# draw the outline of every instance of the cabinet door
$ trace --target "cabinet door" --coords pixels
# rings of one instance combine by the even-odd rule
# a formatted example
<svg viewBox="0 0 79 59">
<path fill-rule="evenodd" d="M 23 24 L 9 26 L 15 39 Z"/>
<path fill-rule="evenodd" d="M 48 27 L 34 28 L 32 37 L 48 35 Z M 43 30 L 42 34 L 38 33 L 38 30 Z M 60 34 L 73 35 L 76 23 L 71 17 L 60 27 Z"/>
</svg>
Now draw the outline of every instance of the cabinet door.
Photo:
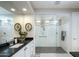
<svg viewBox="0 0 79 59">
<path fill-rule="evenodd" d="M 25 57 L 30 57 L 30 48 L 29 47 L 25 47 L 27 48 L 24 53 L 25 53 Z"/>
<path fill-rule="evenodd" d="M 13 55 L 12 57 L 24 57 L 25 56 L 24 49 L 23 47 L 22 49 Z"/>
<path fill-rule="evenodd" d="M 26 48 L 26 57 L 30 57 L 33 56 L 34 48 L 34 42 L 32 41 L 27 45 L 26 46 L 27 50 Z"/>
<path fill-rule="evenodd" d="M 30 43 L 25 46 L 26 47 L 25 54 L 26 57 L 30 57 L 31 53 L 30 46 L 32 45 Z"/>
<path fill-rule="evenodd" d="M 32 58 L 35 52 L 34 41 L 31 41 L 30 44 L 30 52 Z"/>
</svg>

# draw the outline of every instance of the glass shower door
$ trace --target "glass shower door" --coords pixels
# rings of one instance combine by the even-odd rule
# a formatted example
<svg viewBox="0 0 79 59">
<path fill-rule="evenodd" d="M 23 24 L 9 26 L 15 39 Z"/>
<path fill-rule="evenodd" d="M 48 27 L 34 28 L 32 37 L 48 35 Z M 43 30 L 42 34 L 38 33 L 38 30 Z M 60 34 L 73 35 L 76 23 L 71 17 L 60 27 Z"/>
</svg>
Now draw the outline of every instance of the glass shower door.
<svg viewBox="0 0 79 59">
<path fill-rule="evenodd" d="M 54 21 L 55 17 L 51 16 L 53 17 L 50 16 L 50 18 L 49 17 L 48 15 L 48 17 L 44 15 L 43 16 L 43 17 L 36 18 L 35 23 L 35 35 L 36 43 L 36 47 L 56 47 L 57 46 L 56 42 L 57 44 L 56 40 L 57 42 L 56 37 L 56 25 Z M 52 18 L 51 19 L 51 20 L 49 19 Z"/>
</svg>

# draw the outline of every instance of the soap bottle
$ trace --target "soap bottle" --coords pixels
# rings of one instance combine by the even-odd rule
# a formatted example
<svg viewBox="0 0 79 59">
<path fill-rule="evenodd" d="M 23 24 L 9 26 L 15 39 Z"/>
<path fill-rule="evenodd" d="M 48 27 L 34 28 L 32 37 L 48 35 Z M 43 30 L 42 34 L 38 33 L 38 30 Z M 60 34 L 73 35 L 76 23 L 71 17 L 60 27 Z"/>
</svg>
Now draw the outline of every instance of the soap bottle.
<svg viewBox="0 0 79 59">
<path fill-rule="evenodd" d="M 17 43 L 17 39 L 15 39 L 15 45 Z"/>
</svg>

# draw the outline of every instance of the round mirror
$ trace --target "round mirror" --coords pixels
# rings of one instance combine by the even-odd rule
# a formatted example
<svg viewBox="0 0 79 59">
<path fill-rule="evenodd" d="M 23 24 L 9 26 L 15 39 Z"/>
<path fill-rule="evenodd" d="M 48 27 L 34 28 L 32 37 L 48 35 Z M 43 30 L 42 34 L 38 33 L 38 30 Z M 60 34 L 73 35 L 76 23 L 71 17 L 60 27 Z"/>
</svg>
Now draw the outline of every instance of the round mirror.
<svg viewBox="0 0 79 59">
<path fill-rule="evenodd" d="M 28 22 L 25 26 L 26 31 L 31 31 L 32 29 L 32 25 L 29 23 Z"/>
<path fill-rule="evenodd" d="M 21 25 L 18 23 L 17 22 L 14 26 L 14 29 L 17 31 L 21 31 Z"/>
</svg>

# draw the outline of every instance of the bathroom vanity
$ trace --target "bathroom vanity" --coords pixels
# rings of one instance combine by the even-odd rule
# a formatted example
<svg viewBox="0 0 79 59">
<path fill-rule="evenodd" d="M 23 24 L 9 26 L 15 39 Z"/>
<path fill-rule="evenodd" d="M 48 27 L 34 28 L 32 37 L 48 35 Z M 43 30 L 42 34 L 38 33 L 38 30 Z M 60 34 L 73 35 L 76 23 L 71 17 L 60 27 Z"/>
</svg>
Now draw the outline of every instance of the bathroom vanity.
<svg viewBox="0 0 79 59">
<path fill-rule="evenodd" d="M 23 43 L 18 43 L 12 46 L 8 46 L 8 45 L 5 47 L 3 49 L 3 46 L 1 50 L 0 48 L 0 57 L 30 57 L 34 56 L 35 52 L 34 49 L 35 51 L 34 42 L 33 38 L 29 38 L 31 39 L 27 38 Z"/>
<path fill-rule="evenodd" d="M 34 53 L 34 41 L 32 39 L 32 41 L 27 44 L 26 44 L 17 52 L 13 55 L 11 56 L 14 57 L 32 57 Z"/>
</svg>

